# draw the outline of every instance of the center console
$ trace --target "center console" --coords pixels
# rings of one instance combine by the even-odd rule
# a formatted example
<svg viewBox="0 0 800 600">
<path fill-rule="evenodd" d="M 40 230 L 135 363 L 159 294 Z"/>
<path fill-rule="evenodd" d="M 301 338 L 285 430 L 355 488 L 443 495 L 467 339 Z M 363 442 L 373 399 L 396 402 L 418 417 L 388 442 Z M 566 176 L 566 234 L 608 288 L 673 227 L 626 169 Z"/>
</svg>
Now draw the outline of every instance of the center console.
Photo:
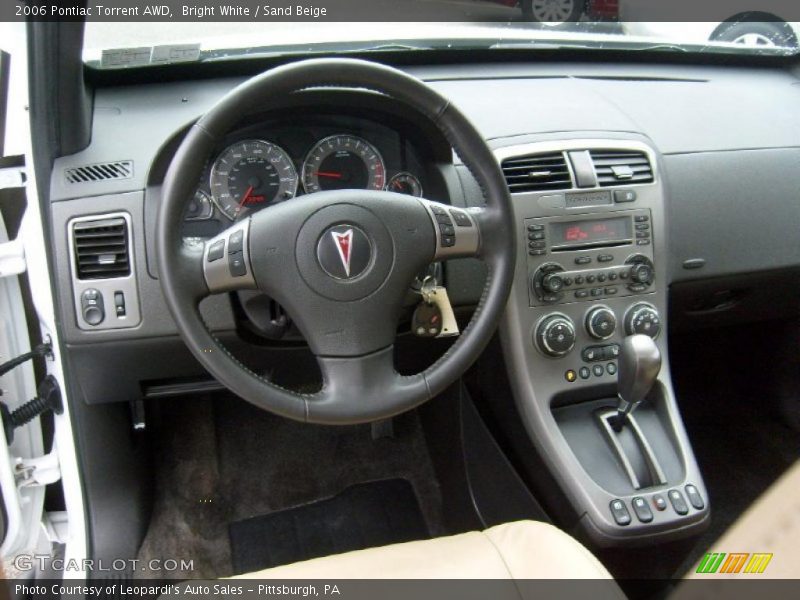
<svg viewBox="0 0 800 600">
<path fill-rule="evenodd" d="M 518 230 L 518 256 L 514 286 L 501 329 L 501 339 L 517 409 L 535 446 L 580 518 L 580 528 L 598 547 L 662 541 L 696 533 L 708 520 L 709 508 L 707 495 L 677 408 L 671 383 L 666 340 L 667 297 L 666 218 L 664 191 L 657 152 L 642 139 L 577 139 L 506 146 L 494 150 L 511 191 Z M 662 357 L 661 368 L 648 384 L 646 396 L 625 427 L 618 431 L 610 426 L 617 405 L 620 352 L 627 337 L 645 335 L 654 340 L 653 351 Z"/>
</svg>

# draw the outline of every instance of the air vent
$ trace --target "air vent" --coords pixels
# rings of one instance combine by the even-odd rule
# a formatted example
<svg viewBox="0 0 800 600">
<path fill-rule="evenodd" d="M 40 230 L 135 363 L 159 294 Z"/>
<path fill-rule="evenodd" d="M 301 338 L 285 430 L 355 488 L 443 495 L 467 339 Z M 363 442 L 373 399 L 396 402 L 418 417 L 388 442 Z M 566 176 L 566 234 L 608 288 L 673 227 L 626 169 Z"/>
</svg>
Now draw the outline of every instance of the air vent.
<svg viewBox="0 0 800 600">
<path fill-rule="evenodd" d="M 522 157 L 509 158 L 503 161 L 501 166 L 510 192 L 515 193 L 567 189 L 572 187 L 572 181 L 569 169 L 564 154 L 560 151 L 551 153 L 530 155 Z"/>
<path fill-rule="evenodd" d="M 639 151 L 617 150 L 591 150 L 590 154 L 597 174 L 598 185 L 602 187 L 633 183 L 649 183 L 654 181 L 652 167 L 646 153 Z"/>
<path fill-rule="evenodd" d="M 118 179 L 127 179 L 133 177 L 133 161 L 127 160 L 114 162 L 101 163 L 66 169 L 64 173 L 67 182 L 74 184 L 78 183 L 95 182 Z"/>
<path fill-rule="evenodd" d="M 128 227 L 126 219 L 122 217 L 115 217 L 99 220 L 81 221 L 73 224 L 73 250 L 76 263 L 76 271 L 78 279 L 103 279 L 123 277 L 130 275 L 130 266 L 128 242 Z"/>
</svg>

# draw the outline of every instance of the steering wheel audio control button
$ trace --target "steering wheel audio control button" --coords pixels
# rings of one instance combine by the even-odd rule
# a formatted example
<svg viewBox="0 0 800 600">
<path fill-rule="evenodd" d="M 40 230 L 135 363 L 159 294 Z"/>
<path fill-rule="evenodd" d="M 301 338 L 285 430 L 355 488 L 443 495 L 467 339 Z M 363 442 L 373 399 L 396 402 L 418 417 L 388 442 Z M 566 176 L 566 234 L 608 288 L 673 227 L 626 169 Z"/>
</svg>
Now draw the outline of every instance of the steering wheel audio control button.
<svg viewBox="0 0 800 600">
<path fill-rule="evenodd" d="M 244 234 L 243 230 L 239 229 L 230 235 L 228 242 L 228 252 L 232 254 L 238 252 L 242 252 L 243 248 L 243 244 Z"/>
<path fill-rule="evenodd" d="M 472 223 L 467 215 L 462 211 L 454 209 L 450 209 L 450 213 L 457 226 L 462 227 L 472 227 Z"/>
<path fill-rule="evenodd" d="M 225 240 L 218 240 L 209 246 L 208 254 L 207 258 L 208 262 L 213 262 L 222 258 L 223 258 L 225 250 Z"/>
<path fill-rule="evenodd" d="M 233 277 L 241 277 L 246 275 L 247 271 L 242 252 L 230 253 L 228 257 L 230 272 Z"/>
</svg>

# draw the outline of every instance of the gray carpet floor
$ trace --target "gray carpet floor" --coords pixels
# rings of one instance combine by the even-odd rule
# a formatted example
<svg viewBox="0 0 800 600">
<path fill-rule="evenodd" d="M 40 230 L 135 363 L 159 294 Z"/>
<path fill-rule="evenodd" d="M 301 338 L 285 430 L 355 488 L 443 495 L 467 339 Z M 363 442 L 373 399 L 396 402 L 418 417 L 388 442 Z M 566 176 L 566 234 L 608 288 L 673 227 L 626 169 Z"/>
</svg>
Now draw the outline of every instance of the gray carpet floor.
<svg viewBox="0 0 800 600">
<path fill-rule="evenodd" d="M 442 535 L 441 496 L 417 415 L 413 412 L 395 419 L 395 437 L 373 440 L 370 426 L 327 427 L 301 424 L 268 414 L 230 396 L 220 396 L 215 399 L 205 398 L 162 402 L 151 429 L 156 438 L 155 459 L 155 503 L 150 525 L 138 557 L 145 566 L 150 559 L 178 558 L 193 561 L 193 571 L 174 571 L 168 575 L 175 578 L 214 578 L 233 574 L 227 525 L 232 522 L 329 498 L 354 484 L 391 478 L 404 478 L 411 482 L 420 504 L 430 535 Z M 143 579 L 165 575 L 145 570 L 136 574 Z"/>
</svg>

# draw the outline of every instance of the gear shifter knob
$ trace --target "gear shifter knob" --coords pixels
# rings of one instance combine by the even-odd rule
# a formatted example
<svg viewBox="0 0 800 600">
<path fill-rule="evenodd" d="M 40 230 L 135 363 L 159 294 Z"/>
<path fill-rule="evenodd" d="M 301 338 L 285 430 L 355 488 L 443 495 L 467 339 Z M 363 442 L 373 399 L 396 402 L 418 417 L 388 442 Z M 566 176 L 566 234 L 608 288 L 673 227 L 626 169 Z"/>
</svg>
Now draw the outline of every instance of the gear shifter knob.
<svg viewBox="0 0 800 600">
<path fill-rule="evenodd" d="M 619 364 L 618 373 L 618 414 L 613 423 L 615 430 L 619 431 L 625 423 L 629 414 L 637 407 L 650 391 L 660 371 L 661 365 L 661 356 L 660 351 L 651 337 L 644 335 L 633 335 L 626 337 L 623 341 L 618 360 Z"/>
</svg>

